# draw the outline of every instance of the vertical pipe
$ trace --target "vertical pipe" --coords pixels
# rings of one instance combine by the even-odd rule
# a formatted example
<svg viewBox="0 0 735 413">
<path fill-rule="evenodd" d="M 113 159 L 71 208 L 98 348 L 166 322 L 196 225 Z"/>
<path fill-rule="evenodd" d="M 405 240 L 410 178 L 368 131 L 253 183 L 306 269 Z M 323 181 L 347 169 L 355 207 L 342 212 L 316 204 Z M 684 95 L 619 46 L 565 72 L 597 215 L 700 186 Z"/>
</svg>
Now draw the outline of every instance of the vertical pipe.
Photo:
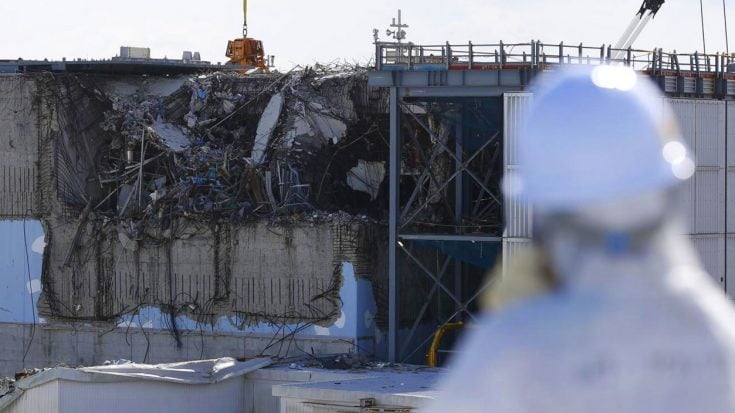
<svg viewBox="0 0 735 413">
<path fill-rule="evenodd" d="M 462 170 L 463 166 L 463 125 L 464 105 L 460 105 L 460 121 L 455 128 L 455 173 L 457 173 L 455 180 L 455 200 L 454 204 L 455 210 L 455 233 L 460 234 L 463 232 L 462 225 L 464 189 L 463 184 L 463 174 Z M 463 300 L 462 287 L 462 263 L 456 257 L 454 260 L 454 295 L 461 301 Z M 462 310 L 462 306 L 457 302 L 455 310 L 461 314 Z"/>
<path fill-rule="evenodd" d="M 408 68 L 409 70 L 413 70 L 414 65 L 413 56 L 413 43 L 409 43 L 408 48 Z"/>
<path fill-rule="evenodd" d="M 453 59 L 452 54 L 453 54 L 452 51 L 451 47 L 448 41 L 446 42 L 447 54 L 447 70 L 449 70 Z"/>
<path fill-rule="evenodd" d="M 505 62 L 505 55 L 504 44 L 501 39 L 499 44 L 500 54 L 500 69 L 502 69 Z"/>
<path fill-rule="evenodd" d="M 399 192 L 401 139 L 400 134 L 400 112 L 398 90 L 395 86 L 390 91 L 390 133 L 389 164 L 389 238 L 388 253 L 389 275 L 389 305 L 388 334 L 388 356 L 390 362 L 396 362 L 398 357 L 397 353 L 398 343 L 398 314 L 399 308 L 398 289 L 398 238 Z"/>
<path fill-rule="evenodd" d="M 580 43 L 578 47 L 578 63 L 581 64 L 583 63 L 583 43 Z"/>
<path fill-rule="evenodd" d="M 376 63 L 376 70 L 378 70 L 378 71 L 382 70 L 382 47 L 381 45 L 376 43 L 375 49 Z"/>
<path fill-rule="evenodd" d="M 468 69 L 471 70 L 473 69 L 474 58 L 474 54 L 473 45 L 471 41 L 469 43 L 469 58 Z"/>
<path fill-rule="evenodd" d="M 563 43 L 562 41 L 559 45 L 559 64 L 563 64 L 564 62 L 564 48 Z"/>
<path fill-rule="evenodd" d="M 600 49 L 600 57 L 599 64 L 604 64 L 605 52 L 605 45 L 603 44 Z"/>
</svg>

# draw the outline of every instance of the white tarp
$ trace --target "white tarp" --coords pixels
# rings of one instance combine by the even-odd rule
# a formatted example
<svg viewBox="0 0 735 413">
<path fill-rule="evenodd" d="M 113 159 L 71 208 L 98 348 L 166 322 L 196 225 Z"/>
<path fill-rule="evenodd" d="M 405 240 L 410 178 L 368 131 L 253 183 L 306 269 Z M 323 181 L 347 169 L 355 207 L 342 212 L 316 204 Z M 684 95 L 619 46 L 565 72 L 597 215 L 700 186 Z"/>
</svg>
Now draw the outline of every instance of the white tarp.
<svg viewBox="0 0 735 413">
<path fill-rule="evenodd" d="M 142 413 L 172 411 L 183 413 L 208 411 L 217 412 L 240 412 L 252 397 L 247 391 L 243 380 L 237 378 L 271 364 L 270 358 L 261 358 L 240 362 L 232 358 L 153 365 L 141 364 L 124 361 L 109 365 L 75 369 L 60 367 L 45 370 L 16 382 L 14 390 L 0 398 L 0 412 L 40 412 L 59 413 L 66 412 L 85 413 L 90 412 L 121 413 L 138 412 Z"/>
<path fill-rule="evenodd" d="M 243 375 L 267 366 L 271 364 L 271 358 L 261 358 L 240 362 L 232 358 L 221 358 L 219 359 L 151 365 L 134 363 L 130 362 L 119 364 L 80 368 L 78 370 L 89 373 L 108 375 L 187 384 L 214 384 L 230 378 Z"/>
</svg>

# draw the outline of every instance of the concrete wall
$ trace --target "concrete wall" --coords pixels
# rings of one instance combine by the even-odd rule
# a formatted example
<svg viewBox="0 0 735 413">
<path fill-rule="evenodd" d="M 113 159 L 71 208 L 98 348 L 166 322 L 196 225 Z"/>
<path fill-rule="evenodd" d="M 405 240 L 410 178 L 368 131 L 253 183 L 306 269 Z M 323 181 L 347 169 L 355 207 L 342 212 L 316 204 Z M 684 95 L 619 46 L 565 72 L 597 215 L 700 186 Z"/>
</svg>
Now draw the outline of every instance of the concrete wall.
<svg viewBox="0 0 735 413">
<path fill-rule="evenodd" d="M 38 143 L 38 121 L 35 108 L 35 99 L 36 93 L 35 83 L 19 76 L 0 76 L 0 217 L 13 217 L 17 218 L 26 217 L 35 211 Z"/>
<path fill-rule="evenodd" d="M 162 363 L 186 360 L 209 359 L 224 357 L 257 356 L 280 336 L 274 334 L 236 333 L 201 331 L 184 331 L 181 335 L 182 345 L 179 349 L 170 331 L 135 328 L 112 328 L 105 326 L 70 324 L 44 324 L 36 325 L 16 323 L 0 323 L 0 376 L 10 376 L 24 368 L 43 368 L 56 366 L 63 363 L 69 366 L 89 366 L 101 364 L 108 360 L 128 359 L 137 362 Z M 293 341 L 287 339 L 283 347 L 276 345 L 265 351 L 265 355 L 302 356 L 305 349 L 316 354 L 340 354 L 352 351 L 354 347 L 350 338 L 319 336 L 298 336 Z"/>
</svg>

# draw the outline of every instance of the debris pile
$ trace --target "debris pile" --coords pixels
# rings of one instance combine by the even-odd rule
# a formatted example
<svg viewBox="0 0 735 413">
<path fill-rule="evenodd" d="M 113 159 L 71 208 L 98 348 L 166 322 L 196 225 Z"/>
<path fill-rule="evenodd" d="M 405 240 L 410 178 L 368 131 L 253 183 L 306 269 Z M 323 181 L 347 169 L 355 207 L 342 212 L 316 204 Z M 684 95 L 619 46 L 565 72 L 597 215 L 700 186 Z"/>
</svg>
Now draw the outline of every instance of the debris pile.
<svg viewBox="0 0 735 413">
<path fill-rule="evenodd" d="M 385 146 L 371 153 L 362 150 L 382 145 L 380 133 L 381 113 L 356 113 L 354 93 L 365 73 L 359 68 L 337 70 L 324 67 L 283 74 L 244 77 L 229 73 L 218 73 L 185 80 L 178 90 L 167 96 L 135 94 L 109 96 L 110 104 L 101 127 L 112 136 L 109 150 L 100 162 L 104 166 L 99 179 L 105 197 L 93 209 L 111 217 L 134 219 L 135 223 L 163 220 L 171 216 L 203 216 L 228 219 L 232 222 L 328 210 L 337 202 L 331 202 L 323 195 L 348 189 L 363 193 L 368 202 L 377 202 L 385 180 Z M 333 158 L 339 151 L 344 158 L 340 163 Z M 353 212 L 373 214 L 364 209 Z"/>
</svg>

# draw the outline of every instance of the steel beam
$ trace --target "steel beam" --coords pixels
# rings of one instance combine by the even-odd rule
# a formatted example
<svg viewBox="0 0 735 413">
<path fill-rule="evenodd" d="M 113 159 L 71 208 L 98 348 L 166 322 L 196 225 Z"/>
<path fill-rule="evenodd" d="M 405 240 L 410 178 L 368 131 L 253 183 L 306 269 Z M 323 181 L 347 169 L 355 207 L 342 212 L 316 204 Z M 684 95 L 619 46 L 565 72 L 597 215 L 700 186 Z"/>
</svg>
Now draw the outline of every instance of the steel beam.
<svg viewBox="0 0 735 413">
<path fill-rule="evenodd" d="M 474 158 L 480 154 L 486 147 L 496 139 L 499 134 L 497 132 L 491 139 L 486 142 L 467 160 L 462 165 L 462 170 L 467 172 L 472 178 L 475 175 L 468 171 L 467 168 Z M 451 182 L 460 172 L 454 172 L 434 193 L 429 195 L 428 200 L 436 194 L 440 194 Z M 428 205 L 428 201 L 426 201 L 416 210 L 413 213 L 410 217 L 403 222 L 402 226 L 410 222 Z M 483 184 L 482 188 L 500 204 L 500 201 L 491 194 Z M 450 153 L 450 155 L 454 155 Z"/>
<path fill-rule="evenodd" d="M 467 90 L 473 88 L 512 87 L 517 91 L 523 86 L 522 77 L 519 69 L 493 70 L 405 70 L 401 67 L 393 67 L 394 71 L 384 64 L 382 71 L 368 72 L 368 85 L 376 87 L 423 88 L 445 88 L 450 87 L 461 88 Z"/>
<path fill-rule="evenodd" d="M 402 250 L 431 280 L 435 282 L 438 287 L 446 293 L 448 297 L 452 299 L 457 305 L 467 307 L 453 294 L 451 290 L 444 285 L 434 273 L 430 270 L 415 256 L 404 246 L 399 244 Z M 477 319 L 471 313 L 467 312 L 467 313 L 473 320 Z"/>
<path fill-rule="evenodd" d="M 422 307 L 416 317 L 408 334 L 404 339 L 400 350 L 399 355 L 403 355 L 415 334 L 418 327 L 423 319 L 424 315 L 428 309 L 434 295 L 439 290 L 438 284 L 434 283 L 431 289 L 427 295 Z M 449 266 L 451 258 L 447 257 L 444 261 L 439 273 L 438 277 L 441 282 Z"/>
<path fill-rule="evenodd" d="M 455 200 L 454 204 L 455 210 L 455 233 L 460 235 L 463 231 L 463 216 L 464 212 L 463 203 L 464 194 L 463 179 L 464 178 L 462 161 L 464 157 L 463 144 L 463 123 L 462 120 L 455 126 L 455 172 L 459 172 L 455 180 Z M 462 279 L 462 264 L 461 260 L 454 258 L 454 292 L 461 300 L 463 296 Z M 464 104 L 461 107 L 461 114 L 464 115 Z M 458 304 L 456 308 L 457 310 L 462 307 Z"/>
<path fill-rule="evenodd" d="M 399 239 L 408 241 L 417 240 L 445 241 L 460 242 L 502 242 L 503 238 L 501 237 L 479 234 L 408 234 L 402 233 L 398 235 Z"/>
<path fill-rule="evenodd" d="M 462 164 L 455 156 L 453 151 L 448 148 L 446 144 L 436 137 L 427 124 L 422 121 L 418 116 L 413 113 L 409 113 L 414 119 L 436 142 L 439 145 L 453 158 L 455 162 Z M 470 177 L 474 179 L 477 184 L 500 205 L 503 203 L 495 196 L 473 172 L 468 169 L 468 166 L 471 160 L 466 162 L 463 171 L 467 173 Z M 487 144 L 496 138 L 498 134 L 496 134 L 477 151 L 472 157 L 472 159 L 487 146 Z"/>
<path fill-rule="evenodd" d="M 399 190 L 401 149 L 400 118 L 400 105 L 397 88 L 390 88 L 390 137 L 389 160 L 389 241 L 388 249 L 389 277 L 389 303 L 388 332 L 388 356 L 390 362 L 396 362 L 397 356 L 398 313 L 399 309 L 398 284 L 398 238 Z"/>
</svg>

